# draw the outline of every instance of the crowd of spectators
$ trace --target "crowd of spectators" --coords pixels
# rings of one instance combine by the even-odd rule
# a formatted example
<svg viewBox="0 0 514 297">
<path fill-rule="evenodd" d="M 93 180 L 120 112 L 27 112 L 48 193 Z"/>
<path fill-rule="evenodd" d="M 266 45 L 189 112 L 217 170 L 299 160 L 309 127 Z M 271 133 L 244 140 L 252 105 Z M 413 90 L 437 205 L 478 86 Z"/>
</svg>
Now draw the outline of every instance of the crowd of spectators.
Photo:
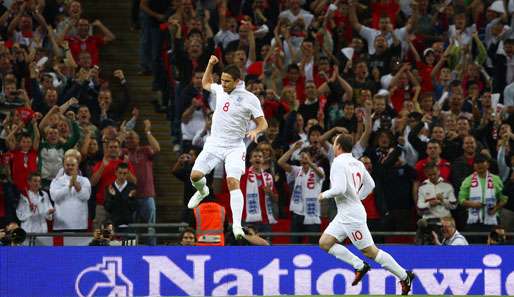
<svg viewBox="0 0 514 297">
<path fill-rule="evenodd" d="M 336 212 L 334 201 L 318 203 L 316 193 L 328 188 L 333 136 L 343 133 L 354 137 L 353 154 L 367 166 L 377 184 L 373 193 L 363 201 L 371 231 L 414 231 L 436 224 L 443 232 L 433 243 L 444 243 L 458 231 L 489 231 L 501 225 L 507 233 L 514 230 L 514 154 L 510 146 L 514 144 L 514 32 L 514 2 L 505 0 L 368 0 L 232 0 L 200 1 L 186 0 L 133 0 L 133 27 L 140 30 L 140 75 L 152 75 L 156 109 L 167 113 L 178 158 L 172 172 L 184 181 L 184 203 L 193 195 L 188 174 L 209 132 L 216 100 L 201 88 L 201 79 L 210 55 L 217 55 L 221 63 L 214 69 L 218 80 L 224 65 L 236 64 L 243 75 L 246 88 L 259 97 L 270 128 L 253 143 L 247 142 L 248 168 L 241 181 L 245 198 L 245 220 L 261 232 L 275 230 L 286 221 L 289 231 L 319 231 Z M 161 149 L 151 132 L 151 123 L 144 120 L 143 131 L 149 146 L 140 145 L 139 135 L 134 130 L 139 114 L 136 108 L 127 122 L 122 117 L 130 103 L 127 81 L 122 70 L 109 74 L 101 72 L 100 47 L 116 39 L 115 35 L 98 20 L 83 19 L 80 1 L 66 1 L 61 4 L 40 0 L 11 0 L 0 6 L 0 62 L 1 159 L 0 218 L 5 225 L 17 219 L 32 232 L 44 231 L 49 218 L 55 231 L 83 231 L 110 223 L 117 232 L 133 221 L 155 222 L 155 194 L 151 159 Z M 210 178 L 217 198 L 223 204 L 227 197 L 223 168 L 217 168 Z M 124 96 L 116 101 L 112 99 L 111 84 L 119 84 Z M 190 222 L 192 217 L 185 204 L 181 221 Z M 306 239 L 293 238 L 296 243 Z"/>
<path fill-rule="evenodd" d="M 189 184 L 188 174 L 209 132 L 216 98 L 201 89 L 201 78 L 210 55 L 216 55 L 221 61 L 215 71 L 218 80 L 224 65 L 235 64 L 240 68 L 246 87 L 260 99 L 269 127 L 256 143 L 247 143 L 248 168 L 242 179 L 242 187 L 245 194 L 245 220 L 263 231 L 319 231 L 335 213 L 334 202 L 320 203 L 310 198 L 328 186 L 329 165 L 333 157 L 331 142 L 336 134 L 348 134 L 354 137 L 353 155 L 365 163 L 377 183 L 374 192 L 363 202 L 368 214 L 368 222 L 372 231 L 400 231 L 429 230 L 430 243 L 445 242 L 443 231 L 453 224 L 457 230 L 489 232 L 501 224 L 508 232 L 514 230 L 514 175 L 512 170 L 514 135 L 514 67 L 511 61 L 514 53 L 514 2 L 505 0 L 416 0 L 322 0 L 174 1 L 144 0 L 140 3 L 142 71 L 152 71 L 157 100 L 156 108 L 167 112 L 171 123 L 176 152 L 182 153 L 172 170 L 185 184 L 184 202 L 195 192 Z M 212 176 L 214 190 L 220 202 L 226 202 L 226 188 L 223 184 L 223 168 L 216 168 Z M 192 216 L 184 205 L 182 221 L 189 222 Z M 432 236 L 432 224 L 440 231 L 436 242 Z M 287 230 L 277 226 L 286 221 Z M 293 242 L 302 242 L 303 238 L 293 238 Z M 482 241 L 469 237 L 470 242 Z"/>
<path fill-rule="evenodd" d="M 160 151 L 159 142 L 152 136 L 150 120 L 141 121 L 140 126 L 148 145 L 141 145 L 139 136 L 135 129 L 138 124 L 139 110 L 133 109 L 131 118 L 124 121 L 123 117 L 131 103 L 128 83 L 123 71 L 118 69 L 111 73 L 102 70 L 100 55 L 103 46 L 115 40 L 115 35 L 99 20 L 89 20 L 83 16 L 82 5 L 79 1 L 12 0 L 0 2 L 0 170 L 0 229 L 16 221 L 28 233 L 44 233 L 50 230 L 65 232 L 84 232 L 110 225 L 115 232 L 122 232 L 127 225 L 134 222 L 155 223 L 155 194 L 152 167 L 152 156 Z M 36 244 L 55 245 L 67 244 L 68 238 L 37 238 Z M 113 89 L 120 89 L 120 98 L 113 98 Z M 155 238 L 149 238 L 146 243 L 155 245 Z"/>
</svg>

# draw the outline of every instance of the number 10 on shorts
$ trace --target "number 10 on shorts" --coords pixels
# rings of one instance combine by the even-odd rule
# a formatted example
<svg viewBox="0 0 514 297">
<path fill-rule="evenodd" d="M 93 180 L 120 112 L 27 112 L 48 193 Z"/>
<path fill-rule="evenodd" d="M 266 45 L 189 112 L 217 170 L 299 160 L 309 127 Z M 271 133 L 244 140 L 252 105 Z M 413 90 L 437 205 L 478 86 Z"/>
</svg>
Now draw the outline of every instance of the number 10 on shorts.
<svg viewBox="0 0 514 297">
<path fill-rule="evenodd" d="M 354 231 L 356 232 L 352 232 L 351 234 L 353 241 L 357 241 L 362 240 L 363 236 L 361 232 L 359 231 Z"/>
</svg>

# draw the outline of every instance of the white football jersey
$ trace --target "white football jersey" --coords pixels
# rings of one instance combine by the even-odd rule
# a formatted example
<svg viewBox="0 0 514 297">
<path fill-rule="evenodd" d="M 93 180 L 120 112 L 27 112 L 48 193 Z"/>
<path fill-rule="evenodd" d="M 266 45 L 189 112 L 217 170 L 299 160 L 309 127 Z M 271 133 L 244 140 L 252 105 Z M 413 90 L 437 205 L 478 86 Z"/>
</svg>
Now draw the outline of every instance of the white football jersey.
<svg viewBox="0 0 514 297">
<path fill-rule="evenodd" d="M 207 139 L 207 143 L 212 142 L 218 144 L 225 145 L 238 144 L 242 142 L 247 131 L 247 127 L 252 117 L 256 118 L 264 116 L 259 99 L 252 93 L 246 90 L 244 86 L 244 82 L 240 82 L 237 87 L 228 95 L 219 84 L 211 84 L 211 91 L 216 97 L 216 104 L 212 119 L 211 136 Z"/>
<path fill-rule="evenodd" d="M 361 200 L 366 198 L 374 188 L 375 184 L 372 178 L 362 162 L 356 159 L 349 153 L 344 153 L 335 158 L 331 166 L 330 176 L 331 188 L 323 193 L 323 198 L 334 198 L 336 202 L 338 210 L 338 214 L 345 223 L 359 223 L 366 222 L 366 212 Z"/>
</svg>

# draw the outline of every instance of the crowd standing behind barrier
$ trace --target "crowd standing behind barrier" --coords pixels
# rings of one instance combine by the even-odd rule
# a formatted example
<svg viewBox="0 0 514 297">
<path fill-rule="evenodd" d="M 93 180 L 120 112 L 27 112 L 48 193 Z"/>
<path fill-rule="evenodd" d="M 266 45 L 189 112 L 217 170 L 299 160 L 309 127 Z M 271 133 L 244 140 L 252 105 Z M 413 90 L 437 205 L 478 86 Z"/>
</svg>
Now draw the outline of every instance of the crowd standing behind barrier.
<svg viewBox="0 0 514 297">
<path fill-rule="evenodd" d="M 321 231 L 336 213 L 333 201 L 303 206 L 320 210 L 316 220 L 308 220 L 290 202 L 317 179 L 308 177 L 310 168 L 321 168 L 327 177 L 333 155 L 331 142 L 337 134 L 348 134 L 354 138 L 353 155 L 364 163 L 376 182 L 376 189 L 364 201 L 371 232 L 417 231 L 417 243 L 445 243 L 445 222 L 451 217 L 458 232 L 514 232 L 514 180 L 513 167 L 514 121 L 514 36 L 512 32 L 514 7 L 510 1 L 470 0 L 439 1 L 269 0 L 237 1 L 143 0 L 134 2 L 132 14 L 133 29 L 140 30 L 140 75 L 152 75 L 156 110 L 168 114 L 177 160 L 172 173 L 184 182 L 184 195 L 169 197 L 185 201 L 181 221 L 191 225 L 195 218 L 185 205 L 193 193 L 188 176 L 195 159 L 209 134 L 215 98 L 201 87 L 202 74 L 212 53 L 221 60 L 214 73 L 218 78 L 223 65 L 236 64 L 242 72 L 246 88 L 259 97 L 270 128 L 254 143 L 247 142 L 247 171 L 245 175 L 245 220 L 260 232 Z M 115 35 L 99 20 L 83 19 L 80 1 L 66 1 L 57 6 L 45 5 L 45 1 L 12 0 L 0 5 L 0 75 L 2 87 L 0 97 L 0 229 L 16 220 L 28 233 L 44 231 L 45 219 L 51 229 L 97 233 L 113 222 L 113 232 L 133 232 L 124 225 L 156 222 L 155 193 L 151 157 L 161 150 L 151 131 L 151 124 L 135 107 L 129 118 L 122 118 L 130 104 L 130 83 L 121 70 L 103 74 L 99 53 L 103 46 L 116 46 Z M 60 182 L 71 191 L 67 205 L 81 205 L 81 222 L 63 230 L 61 195 L 52 195 L 52 184 Z M 128 182 L 135 184 L 136 193 L 125 195 L 137 203 L 109 205 L 105 197 L 124 193 L 124 181 L 116 185 L 116 170 L 119 163 L 128 164 Z M 216 168 L 209 181 L 219 203 L 229 208 L 223 168 Z M 412 238 L 386 236 L 377 238 L 377 242 L 414 242 Z M 41 175 L 41 188 L 31 187 L 29 178 L 35 171 Z M 82 176 L 91 186 L 91 194 L 83 198 Z M 113 98 L 111 84 L 121 85 L 120 98 Z M 65 238 L 53 238 L 52 245 L 74 244 Z M 66 170 L 65 161 L 75 159 L 79 168 Z M 466 237 L 470 243 L 486 243 L 485 237 L 477 238 Z M 148 236 L 143 244 L 157 245 L 156 236 Z M 322 191 L 329 186 L 326 178 L 320 181 Z M 134 132 L 135 127 L 142 124 L 144 135 Z M 249 156 L 261 155 L 257 165 Z M 307 238 L 294 237 L 295 242 L 307 242 Z"/>
</svg>

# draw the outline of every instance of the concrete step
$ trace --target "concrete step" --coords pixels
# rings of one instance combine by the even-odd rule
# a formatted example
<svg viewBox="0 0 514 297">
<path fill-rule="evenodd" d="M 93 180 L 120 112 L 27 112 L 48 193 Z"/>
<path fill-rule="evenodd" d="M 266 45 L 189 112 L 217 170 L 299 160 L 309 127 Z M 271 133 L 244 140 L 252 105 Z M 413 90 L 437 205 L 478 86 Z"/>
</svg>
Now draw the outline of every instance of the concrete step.
<svg viewBox="0 0 514 297">
<path fill-rule="evenodd" d="M 170 173 L 176 158 L 176 154 L 173 150 L 170 128 L 170 123 L 166 118 L 165 114 L 155 112 L 152 103 L 156 95 L 151 89 L 152 78 L 147 76 L 140 76 L 136 74 L 140 70 L 139 63 L 139 32 L 130 31 L 130 15 L 131 1 L 121 0 L 112 0 L 108 1 L 98 0 L 90 0 L 83 3 L 85 15 L 89 20 L 99 19 L 116 35 L 117 39 L 101 49 L 101 76 L 113 82 L 112 72 L 116 69 L 123 69 L 129 84 L 130 94 L 132 99 L 131 107 L 136 106 L 140 111 L 140 122 L 137 127 L 142 126 L 142 119 L 150 119 L 152 123 L 152 132 L 161 145 L 161 152 L 154 158 L 154 173 L 156 193 L 157 212 L 157 219 L 161 222 L 170 222 L 179 221 L 182 209 L 183 186 L 182 182 L 173 177 Z M 114 89 L 113 99 L 119 98 L 119 90 Z M 131 114 L 126 114 L 123 118 L 129 118 Z"/>
</svg>

